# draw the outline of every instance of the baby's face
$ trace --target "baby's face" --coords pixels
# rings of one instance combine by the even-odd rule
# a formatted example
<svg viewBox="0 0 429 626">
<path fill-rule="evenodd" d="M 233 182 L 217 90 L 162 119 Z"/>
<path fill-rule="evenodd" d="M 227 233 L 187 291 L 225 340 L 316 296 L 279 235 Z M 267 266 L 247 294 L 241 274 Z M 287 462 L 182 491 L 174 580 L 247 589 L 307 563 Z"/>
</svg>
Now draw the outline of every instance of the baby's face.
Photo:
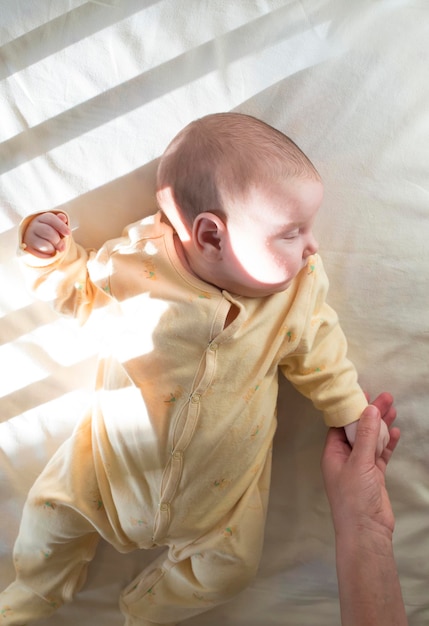
<svg viewBox="0 0 429 626">
<path fill-rule="evenodd" d="M 285 290 L 305 265 L 308 257 L 317 252 L 318 246 L 312 231 L 314 222 L 323 197 L 323 184 L 317 181 L 296 179 L 291 181 L 274 184 L 270 187 L 253 188 L 244 201 L 239 201 L 228 214 L 234 216 L 227 219 L 228 236 L 221 265 L 222 287 L 236 294 L 251 297 L 260 297 Z"/>
</svg>

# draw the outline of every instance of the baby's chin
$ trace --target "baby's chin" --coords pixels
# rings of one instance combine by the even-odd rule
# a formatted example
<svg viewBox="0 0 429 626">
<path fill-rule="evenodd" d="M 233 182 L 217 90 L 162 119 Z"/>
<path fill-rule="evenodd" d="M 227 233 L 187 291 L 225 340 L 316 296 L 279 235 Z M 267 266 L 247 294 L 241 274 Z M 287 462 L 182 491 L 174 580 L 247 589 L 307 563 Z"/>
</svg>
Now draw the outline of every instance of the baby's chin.
<svg viewBox="0 0 429 626">
<path fill-rule="evenodd" d="M 235 294 L 240 296 L 252 298 L 252 297 L 257 298 L 268 297 L 272 295 L 286 291 L 290 286 L 294 279 L 291 279 L 286 282 L 279 284 L 272 285 L 268 284 L 264 284 L 251 286 L 246 286 L 238 287 L 234 292 Z"/>
</svg>

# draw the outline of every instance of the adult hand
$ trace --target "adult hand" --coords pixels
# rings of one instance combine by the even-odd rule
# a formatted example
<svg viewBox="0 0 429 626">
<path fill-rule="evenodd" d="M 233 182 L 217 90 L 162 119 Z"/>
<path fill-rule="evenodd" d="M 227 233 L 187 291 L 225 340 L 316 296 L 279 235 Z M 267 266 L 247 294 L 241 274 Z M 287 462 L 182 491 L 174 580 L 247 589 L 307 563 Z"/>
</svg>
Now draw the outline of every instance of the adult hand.
<svg viewBox="0 0 429 626">
<path fill-rule="evenodd" d="M 355 442 L 352 450 L 342 429 L 334 428 L 329 431 L 322 459 L 322 470 L 325 486 L 332 512 L 334 526 L 337 533 L 349 526 L 370 528 L 375 531 L 393 534 L 394 517 L 385 485 L 385 474 L 387 465 L 399 440 L 400 432 L 398 428 L 391 428 L 396 415 L 391 395 L 383 392 L 364 411 L 358 423 Z M 377 455 L 377 446 L 382 419 L 390 430 L 390 442 L 379 457 Z"/>
<path fill-rule="evenodd" d="M 376 451 L 376 457 L 381 456 L 384 450 L 388 445 L 390 438 L 389 430 L 384 420 L 381 420 Z M 359 420 L 356 421 L 345 426 L 344 429 L 346 433 L 347 439 L 351 446 L 353 447 L 356 436 Z"/>
<path fill-rule="evenodd" d="M 344 429 L 334 428 L 329 431 L 322 459 L 322 469 L 327 493 L 331 508 L 335 532 L 336 561 L 342 626 L 407 626 L 407 619 L 393 549 L 392 537 L 395 520 L 385 484 L 386 467 L 399 440 L 400 430 L 392 427 L 396 414 L 391 395 L 384 393 L 365 409 L 358 423 L 353 449 L 348 443 Z M 377 457 L 377 445 L 382 419 L 390 431 L 390 442 L 381 455 Z"/>
</svg>

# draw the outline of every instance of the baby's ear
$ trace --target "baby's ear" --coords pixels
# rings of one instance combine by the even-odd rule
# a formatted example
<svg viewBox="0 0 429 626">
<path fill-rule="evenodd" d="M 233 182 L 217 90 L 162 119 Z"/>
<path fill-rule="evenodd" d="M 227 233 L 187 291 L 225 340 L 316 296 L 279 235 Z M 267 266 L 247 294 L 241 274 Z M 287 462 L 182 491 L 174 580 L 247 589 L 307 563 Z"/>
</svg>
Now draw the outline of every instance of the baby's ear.
<svg viewBox="0 0 429 626">
<path fill-rule="evenodd" d="M 210 212 L 205 212 L 198 215 L 194 220 L 192 230 L 192 235 L 195 246 L 202 255 L 209 261 L 216 261 L 221 258 L 223 241 L 227 231 L 226 225 L 222 219 L 215 214 Z"/>
</svg>

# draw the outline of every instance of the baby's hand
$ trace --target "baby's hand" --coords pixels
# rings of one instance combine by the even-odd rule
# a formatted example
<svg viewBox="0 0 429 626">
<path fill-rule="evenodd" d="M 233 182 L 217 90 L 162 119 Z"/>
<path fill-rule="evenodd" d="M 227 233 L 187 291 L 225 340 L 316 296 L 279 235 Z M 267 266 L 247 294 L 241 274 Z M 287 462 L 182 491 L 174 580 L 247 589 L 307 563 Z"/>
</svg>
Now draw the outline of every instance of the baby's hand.
<svg viewBox="0 0 429 626">
<path fill-rule="evenodd" d="M 29 224 L 26 229 L 23 236 L 23 247 L 30 253 L 40 258 L 48 258 L 52 256 L 57 252 L 62 252 L 65 248 L 65 238 L 69 236 L 71 232 L 67 223 L 67 217 L 62 213 L 56 213 L 47 212 L 36 216 Z"/>
<path fill-rule="evenodd" d="M 378 438 L 376 453 L 377 458 L 380 457 L 384 450 L 387 446 L 390 440 L 390 436 L 388 427 L 382 419 L 380 426 L 380 432 Z M 352 447 L 354 443 L 356 435 L 358 421 L 356 421 L 344 427 L 348 441 Z"/>
</svg>

